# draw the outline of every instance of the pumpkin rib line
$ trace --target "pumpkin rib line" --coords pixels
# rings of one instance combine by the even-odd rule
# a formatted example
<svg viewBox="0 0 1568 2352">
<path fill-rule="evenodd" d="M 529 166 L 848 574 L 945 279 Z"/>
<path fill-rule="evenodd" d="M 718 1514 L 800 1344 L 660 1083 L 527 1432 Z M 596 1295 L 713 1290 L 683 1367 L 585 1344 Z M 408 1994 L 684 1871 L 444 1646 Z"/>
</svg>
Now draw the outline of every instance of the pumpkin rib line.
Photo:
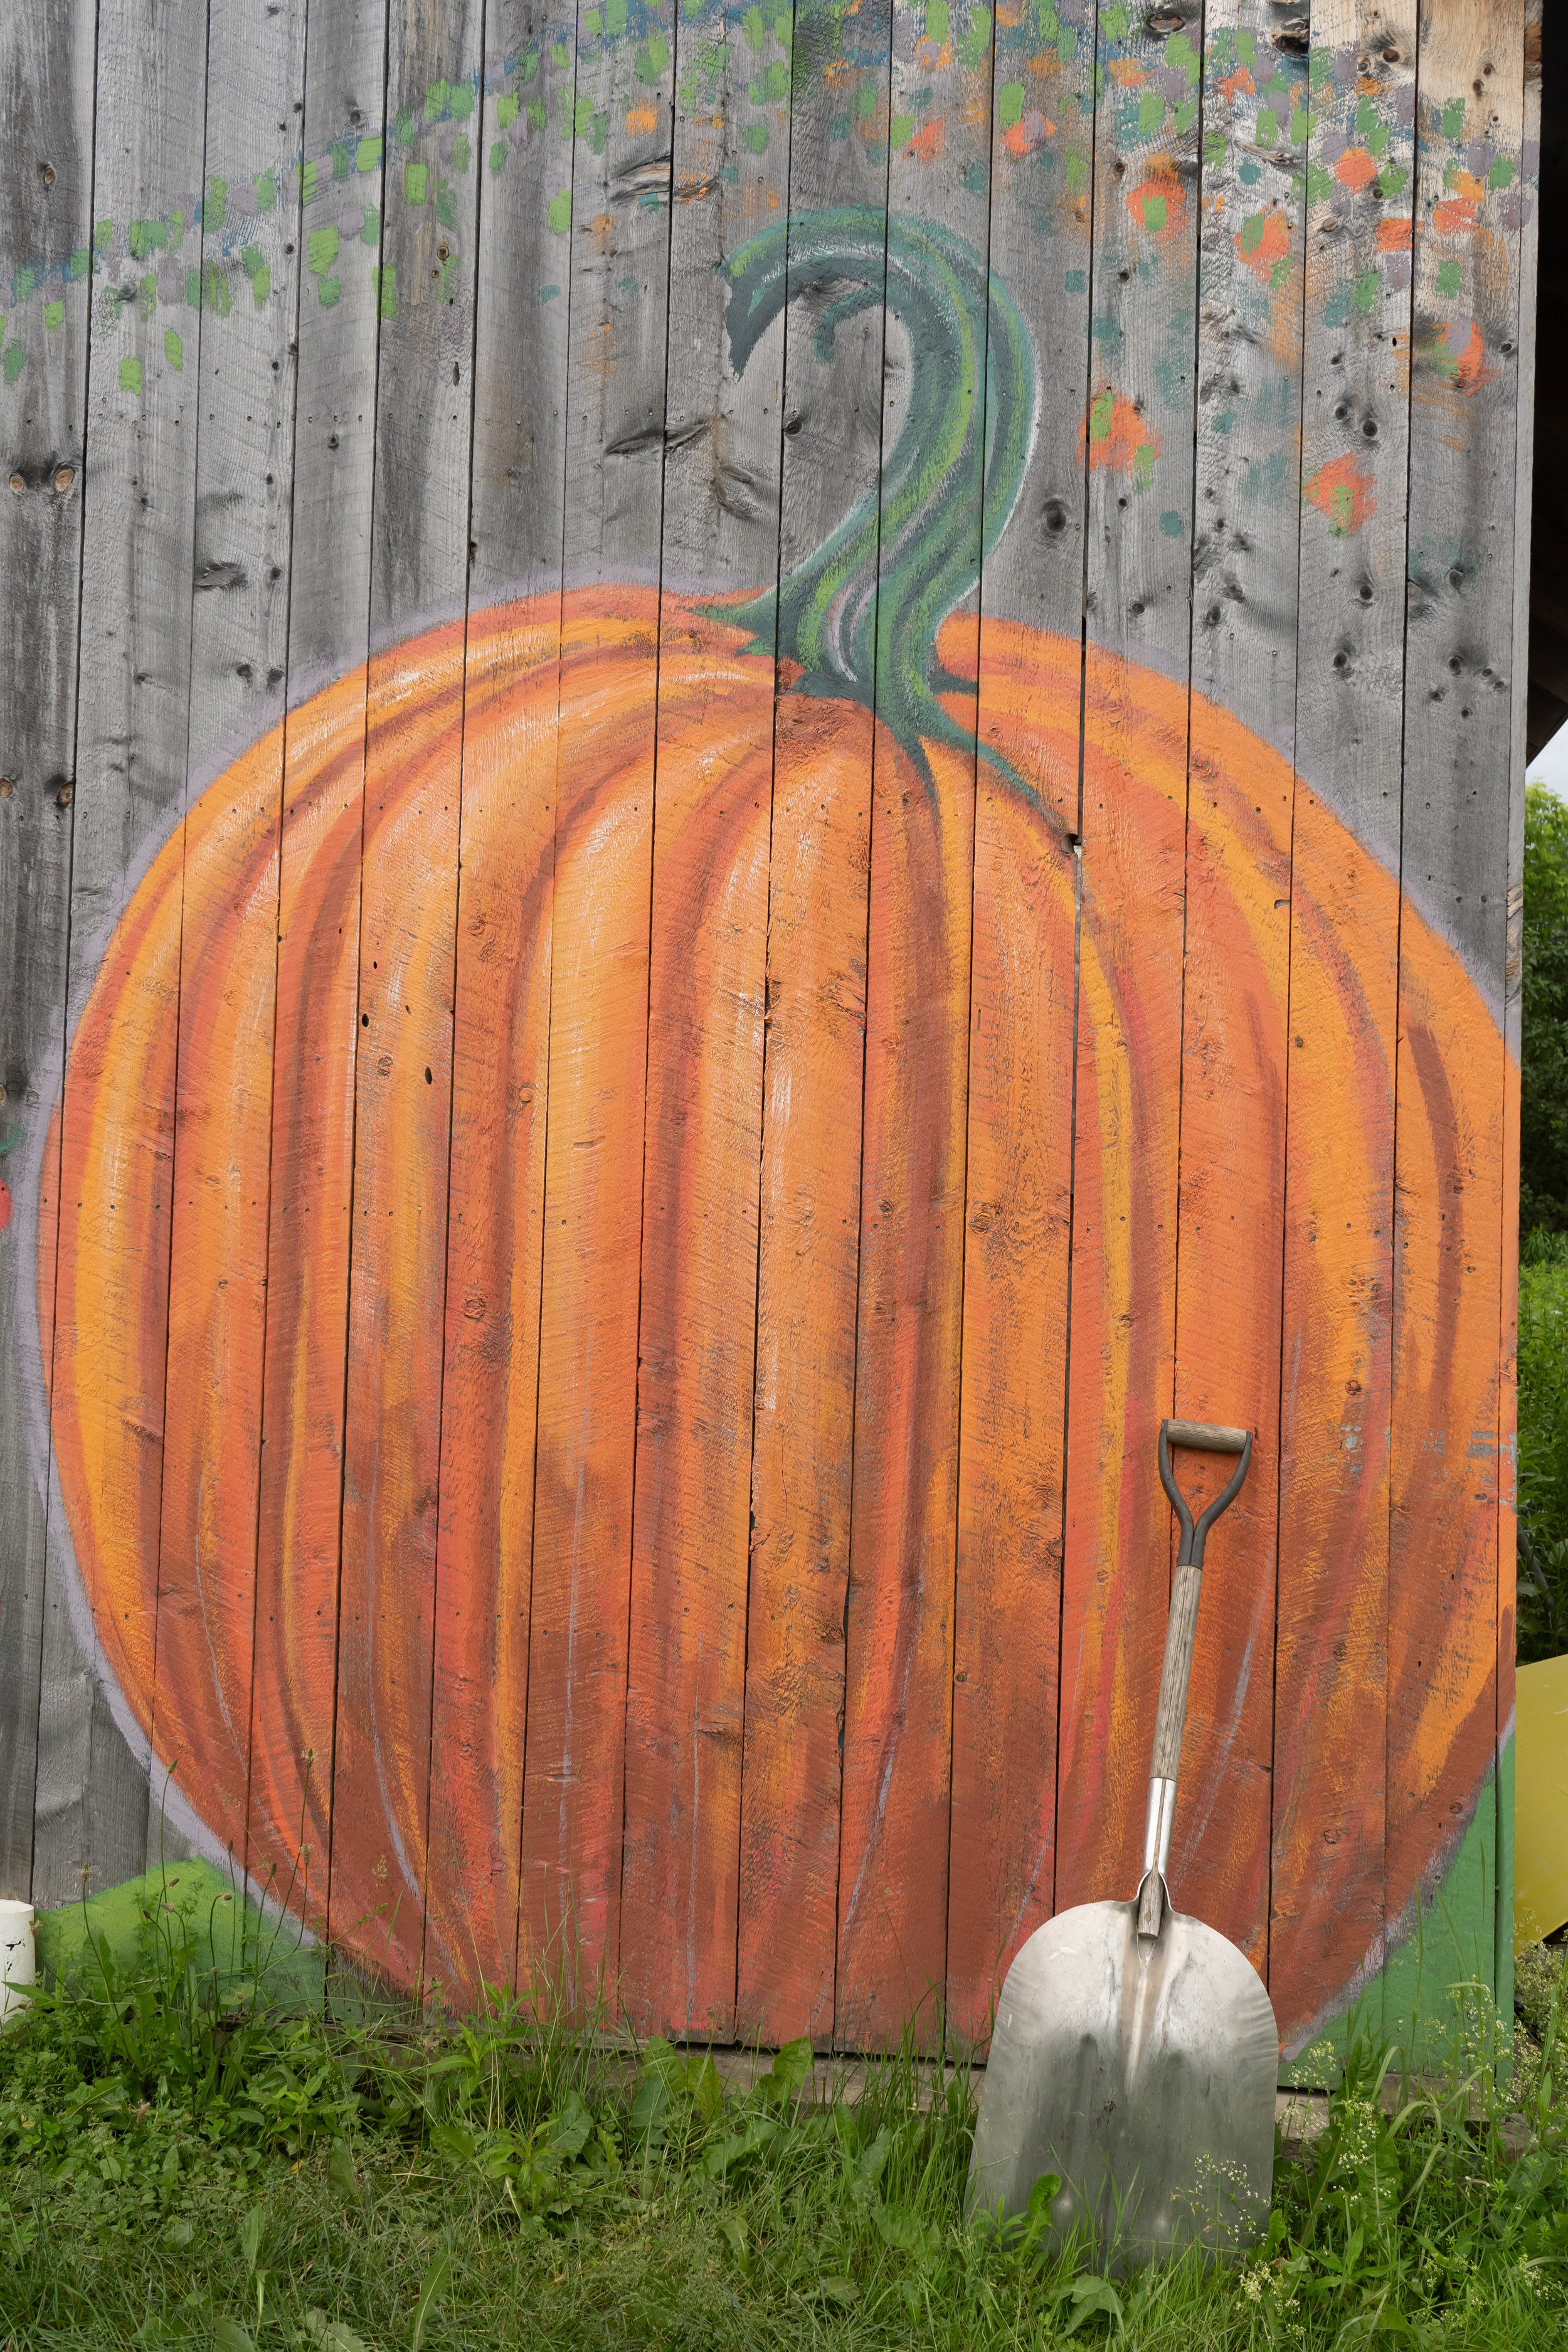
<svg viewBox="0 0 1568 2352">
<path fill-rule="evenodd" d="M 351 887 L 358 902 L 363 872 L 363 773 L 357 800 L 335 817 L 306 865 L 290 936 L 302 935 L 307 944 L 302 955 L 314 964 L 318 936 L 335 933 L 334 910 Z M 276 1701 L 289 1725 L 289 1754 L 315 1753 L 314 1727 L 300 1716 L 300 1705 L 308 1696 L 300 1677 L 289 1670 L 291 1642 L 287 1610 L 289 1581 L 283 1579 L 279 1588 L 286 1613 L 280 1632 L 268 1636 L 268 1650 L 278 1650 Z M 274 1293 L 289 1317 L 287 1360 L 295 1364 L 310 1347 L 309 1303 L 302 1287 L 268 1278 L 268 1333 L 274 1328 Z M 289 1197 L 309 1192 L 310 1135 L 291 1110 L 286 1118 L 286 1146 L 281 1172 Z M 313 1770 L 307 1774 L 301 1813 L 320 1822 L 324 1873 L 330 1864 L 332 1811 L 331 1746 L 326 1777 L 312 1789 Z M 296 1069 L 309 1066 L 308 1043 L 318 1016 L 310 992 L 302 988 L 296 993 L 289 1061 Z M 353 1120 L 358 1024 L 351 1013 L 351 1066 L 345 1090 Z M 276 1096 L 269 1140 L 271 1184 L 279 1181 Z M 347 1347 L 348 1252 L 352 1238 L 352 1215 L 344 1244 L 342 1318 Z M 323 1927 L 327 1923 L 328 1889 L 323 1876 L 321 1894 Z M 274 1832 L 286 1837 L 289 1824 L 274 1820 Z M 336 1665 L 331 1679 L 331 1706 L 336 1708 Z M 355 1009 L 357 1013 L 357 950 L 354 955 Z M 353 1171 L 352 1145 L 345 1166 Z M 274 1271 L 269 1242 L 268 1275 Z M 341 769 L 346 751 L 333 764 Z M 341 1517 L 337 1545 L 341 1553 Z"/>
</svg>

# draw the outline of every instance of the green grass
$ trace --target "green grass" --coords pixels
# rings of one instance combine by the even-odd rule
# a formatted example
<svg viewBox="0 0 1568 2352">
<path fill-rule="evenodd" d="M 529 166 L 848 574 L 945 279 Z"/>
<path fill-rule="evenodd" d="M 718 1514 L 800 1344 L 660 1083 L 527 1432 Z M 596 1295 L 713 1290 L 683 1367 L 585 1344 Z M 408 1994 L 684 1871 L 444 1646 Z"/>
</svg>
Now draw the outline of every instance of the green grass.
<svg viewBox="0 0 1568 2352">
<path fill-rule="evenodd" d="M 1520 1599 L 1519 1655 L 1521 1663 L 1568 1652 L 1568 1234 L 1537 1230 L 1524 1237 L 1520 1275 L 1519 1401 Z"/>
<path fill-rule="evenodd" d="M 465 2025 L 385 2017 L 344 2027 L 271 2002 L 257 1951 L 237 1970 L 208 1901 L 148 1899 L 131 1956 L 84 1942 L 74 1980 L 0 2036 L 0 2347 L 197 2347 L 440 2352 L 440 2347 L 941 2347 L 947 2352 L 1121 2340 L 1148 2347 L 1346 2347 L 1380 2341 L 1454 2347 L 1568 2347 L 1568 2106 L 1556 2083 L 1563 1988 L 1558 1955 L 1537 1952 L 1521 1979 L 1528 2036 L 1506 2104 L 1496 2092 L 1497 2036 L 1479 2009 L 1457 2012 L 1452 2069 L 1443 2088 L 1403 2086 L 1396 2057 L 1357 2043 L 1321 2136 L 1300 2160 L 1280 2163 L 1267 2242 L 1243 2266 L 1207 2274 L 1181 2264 L 1120 2284 L 1047 2252 L 1031 2227 L 965 2224 L 962 2205 L 972 2126 L 971 2085 L 961 2065 L 939 2087 L 906 2054 L 870 2070 L 857 2100 L 814 2101 L 805 2045 L 784 2052 L 749 2090 L 729 2095 L 709 2056 L 565 2032 L 504 2000 Z"/>
</svg>

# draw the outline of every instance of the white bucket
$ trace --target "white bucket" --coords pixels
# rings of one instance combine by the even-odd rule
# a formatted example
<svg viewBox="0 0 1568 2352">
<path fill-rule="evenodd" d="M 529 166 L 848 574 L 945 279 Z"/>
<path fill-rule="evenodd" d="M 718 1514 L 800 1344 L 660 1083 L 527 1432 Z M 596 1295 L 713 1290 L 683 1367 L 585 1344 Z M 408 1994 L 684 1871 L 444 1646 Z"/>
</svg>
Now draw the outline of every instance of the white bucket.
<svg viewBox="0 0 1568 2352">
<path fill-rule="evenodd" d="M 29 1904 L 12 1900 L 0 1900 L 0 2021 L 5 2019 L 26 2005 L 26 1993 L 20 1989 L 36 1983 L 35 1912 Z"/>
</svg>

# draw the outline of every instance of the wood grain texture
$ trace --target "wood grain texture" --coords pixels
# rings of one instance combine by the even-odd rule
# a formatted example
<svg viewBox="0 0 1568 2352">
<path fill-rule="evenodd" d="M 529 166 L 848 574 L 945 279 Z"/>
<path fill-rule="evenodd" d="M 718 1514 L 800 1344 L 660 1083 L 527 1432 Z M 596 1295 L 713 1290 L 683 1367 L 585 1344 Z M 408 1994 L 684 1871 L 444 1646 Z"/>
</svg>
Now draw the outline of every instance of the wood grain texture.
<svg viewBox="0 0 1568 2352">
<path fill-rule="evenodd" d="M 12 10 L 0 26 L 0 87 L 11 128 L 0 161 L 0 243 L 8 253 L 48 256 L 47 290 L 61 313 L 51 330 L 6 320 L 7 344 L 22 355 L 0 409 L 7 495 L 0 509 L 0 577 L 26 590 L 5 596 L 0 700 L 0 1388 L 8 1402 L 0 1420 L 0 1895 L 26 1901 L 32 1886 L 45 1596 L 47 1485 L 37 1474 L 47 1427 L 52 1367 L 33 1318 L 35 1253 L 58 1214 L 58 1165 L 44 1150 L 49 1103 L 58 1088 L 65 1045 L 61 1011 L 68 943 L 69 860 L 75 772 L 77 626 L 90 282 L 95 6 L 79 5 L 45 12 Z M 50 1696 L 79 1704 L 84 1692 L 72 1675 Z"/>
<path fill-rule="evenodd" d="M 1397 1068 L 1390 1580 L 1395 1629 L 1390 1650 L 1387 1852 L 1391 1881 L 1403 1884 L 1414 1845 L 1422 1845 L 1424 1894 L 1475 1814 L 1484 1817 L 1468 1878 L 1447 1877 L 1441 1911 L 1389 1903 L 1391 1944 L 1422 1932 L 1416 2003 L 1440 2015 L 1439 1979 L 1491 1968 L 1495 1937 L 1496 1793 L 1492 1777 L 1455 1786 L 1454 1759 L 1496 1748 L 1499 1369 L 1506 1046 L 1501 1034 L 1507 944 L 1509 797 L 1496 781 L 1507 773 L 1513 733 L 1509 656 L 1513 612 L 1519 229 L 1501 221 L 1509 193 L 1490 184 L 1500 154 L 1518 172 L 1523 90 L 1521 14 L 1516 9 L 1424 10 L 1418 59 L 1402 892 L 1448 930 L 1488 1008 L 1488 1034 L 1476 1045 L 1489 1076 L 1468 1117 L 1453 1103 L 1450 1076 L 1461 1004 L 1413 985 L 1402 954 Z M 1452 1355 L 1477 1366 L 1469 1422 L 1438 1424 L 1427 1399 L 1436 1365 Z M 1404 1587 L 1419 1573 L 1419 1601 Z"/>
<path fill-rule="evenodd" d="M 298 278 L 294 487 L 275 998 L 275 1063 L 292 1081 L 275 1087 L 270 1149 L 268 1297 L 257 1565 L 256 1670 L 248 1805 L 248 1868 L 255 1883 L 294 1887 L 296 1906 L 315 1930 L 325 1928 L 330 1852 L 355 1073 L 358 1043 L 359 855 L 363 819 L 381 228 L 386 192 L 382 135 L 386 47 L 385 8 L 352 0 L 315 0 L 308 13 L 301 122 L 304 267 Z M 342 180 L 336 178 L 331 143 L 346 121 L 363 133 Z M 339 921 L 320 929 L 333 895 L 322 873 L 353 875 Z M 310 687 L 341 666 L 344 676 L 327 704 L 303 709 Z M 332 780 L 325 794 L 312 788 L 323 768 Z"/>
<path fill-rule="evenodd" d="M 647 1057 L 647 961 L 655 783 L 658 632 L 614 595 L 574 608 L 572 655 L 590 669 L 598 612 L 617 662 L 647 671 L 624 688 L 644 732 L 616 740 L 638 779 L 605 840 L 604 885 L 580 868 L 555 899 L 530 1696 L 520 1958 L 560 1979 L 574 2000 L 614 1992 L 618 1970 L 642 1202 L 641 1148 Z M 610 588 L 657 573 L 661 532 L 671 148 L 671 13 L 667 1 L 650 11 L 633 102 L 618 101 L 613 48 L 592 40 L 579 11 L 566 277 L 570 303 L 563 569 L 570 586 Z M 591 821 L 598 785 L 583 738 L 563 727 L 558 826 Z"/>
<path fill-rule="evenodd" d="M 186 772 L 200 310 L 189 318 L 177 369 L 147 296 L 161 265 L 184 274 L 198 245 L 192 194 L 204 187 L 205 47 L 148 0 L 112 0 L 99 8 L 94 173 L 94 348 L 88 404 L 77 761 L 82 789 L 74 803 L 67 1029 L 73 1031 L 145 845 L 178 818 Z M 112 1885 L 143 1866 L 150 1815 L 147 1766 L 128 1749 L 108 1692 L 71 1638 L 68 1561 L 58 1557 L 48 1567 L 35 1882 L 45 1902 L 69 1897 L 89 1868 L 94 1885 Z M 132 1184 L 154 1189 L 160 1213 L 124 1262 L 106 1268 L 104 1295 L 84 1299 L 80 1318 L 57 1318 L 53 1338 L 57 1364 L 97 1347 L 107 1318 L 142 1314 L 165 1329 L 178 965 L 161 960 L 141 1013 L 161 1040 L 145 1094 L 121 1106 L 113 1130 L 99 1139 Z M 143 1390 L 117 1399 L 114 1410 L 126 1493 L 139 1493 L 147 1557 L 157 1556 L 157 1505 L 140 1476 L 142 1449 L 162 1449 L 164 1381 L 154 1350 Z M 61 1136 L 67 1158 L 85 1146 L 67 1072 Z M 150 1611 L 143 1638 L 156 1640 Z"/>
<path fill-rule="evenodd" d="M 691 734 L 731 732 L 722 708 L 658 719 L 655 777 L 681 774 L 690 808 L 656 782 L 637 1434 L 629 1638 L 621 1978 L 626 2011 L 640 2026 L 666 2017 L 691 2032 L 733 2036 L 757 1309 L 758 1196 L 773 785 L 773 698 L 751 700 L 754 732 L 730 755 L 726 772 L 702 775 Z M 732 19 L 702 5 L 677 10 L 661 577 L 668 587 L 767 591 L 777 583 L 783 335 L 737 372 L 724 331 L 727 257 L 789 201 L 789 20 Z M 661 661 L 685 636 L 679 617 L 661 628 Z"/>
<path fill-rule="evenodd" d="M 1156 1431 L 1173 1396 L 1177 1164 L 1175 1091 L 1162 1074 L 1180 1067 L 1186 717 L 1180 717 L 1180 782 L 1169 783 L 1162 824 L 1135 830 L 1124 822 L 1113 784 L 1138 721 L 1131 659 L 1186 679 L 1190 635 L 1196 257 L 1195 183 L 1202 50 L 1187 30 L 1158 36 L 1121 10 L 1099 17 L 1091 282 L 1094 352 L 1085 437 L 1089 485 L 1086 579 L 1086 710 L 1081 823 L 1083 926 L 1096 942 L 1079 990 L 1075 1160 L 1135 1160 L 1146 1211 L 1132 1225 L 1114 1195 L 1080 1216 L 1075 1179 L 1066 1520 L 1058 1811 L 1057 1907 L 1120 1892 L 1138 1863 L 1168 1585 L 1169 1514 L 1154 1467 Z M 1178 747 L 1162 740 L 1163 774 Z"/>
<path fill-rule="evenodd" d="M 389 17 L 385 121 L 442 123 L 422 181 L 405 164 L 401 199 L 390 189 L 383 236 L 372 552 L 354 1139 L 330 1925 L 359 1933 L 374 1912 L 384 1939 L 382 1964 L 398 1983 L 418 1979 L 423 1966 L 436 1579 L 444 1351 L 454 985 L 462 770 L 462 701 L 434 740 L 411 704 L 398 643 L 416 619 L 466 606 L 479 158 L 474 153 L 483 46 L 480 0 L 431 17 L 414 10 Z M 338 1823 L 383 1802 L 390 1786 L 405 1838 L 388 1842 L 374 1889 L 338 1877 Z"/>
<path fill-rule="evenodd" d="M 842 2044 L 891 2045 L 910 2016 L 933 2039 L 946 1976 L 956 1514 L 963 1321 L 966 1134 L 976 761 L 975 614 L 948 625 L 970 640 L 943 703 L 954 737 L 941 748 L 911 742 L 898 720 L 904 660 L 891 579 L 901 556 L 901 433 L 917 419 L 913 377 L 942 363 L 916 313 L 904 312 L 904 334 L 884 361 L 882 518 L 870 837 L 855 1462 L 848 1600 L 837 2032 Z M 894 12 L 889 95 L 889 217 L 960 238 L 983 262 L 987 252 L 994 26 L 988 11 L 929 17 L 921 33 Z M 950 475 L 954 564 L 978 578 L 984 521 L 984 434 L 964 447 L 964 478 Z M 985 401 L 988 315 L 982 311 L 960 365 L 962 396 Z"/>
<path fill-rule="evenodd" d="M 1216 1535 L 1194 1667 L 1190 1735 L 1171 1856 L 1173 1898 L 1229 1935 L 1261 1970 L 1268 1962 L 1273 1696 L 1268 1661 L 1275 1626 L 1292 792 L 1287 772 L 1260 770 L 1240 729 L 1207 723 L 1215 704 L 1291 760 L 1296 734 L 1299 500 L 1292 493 L 1300 443 L 1308 59 L 1272 40 L 1279 16 L 1260 0 L 1227 0 L 1205 13 L 1198 272 L 1197 408 L 1193 560 L 1192 718 L 1189 746 L 1176 1306 L 1176 1413 L 1249 1428 L 1255 1435 L 1248 1477 Z M 1253 824 L 1240 838 L 1238 869 L 1221 876 L 1210 820 L 1226 784 L 1252 793 Z"/>
<path fill-rule="evenodd" d="M 1014 1950 L 1053 1907 L 1067 1352 L 1066 1276 L 1070 1244 L 1079 753 L 1074 679 L 1055 704 L 1034 645 L 997 617 L 1022 619 L 1071 645 L 1082 633 L 1093 47 L 1059 22 L 1054 47 L 1026 12 L 1016 26 L 997 19 L 991 142 L 990 268 L 1028 323 L 1045 395 L 1017 512 L 986 562 L 981 599 L 977 722 L 981 745 L 1006 754 L 1038 798 L 1028 806 L 981 760 L 975 824 L 947 1969 L 948 2013 L 961 2030 L 980 2035 Z M 1027 763 L 992 676 L 1015 660 L 1038 755 Z"/>
<path fill-rule="evenodd" d="M 552 16 L 532 0 L 487 9 L 482 185 L 479 208 L 463 805 L 464 868 L 456 953 L 452 1129 L 433 1707 L 428 1882 L 429 1966 L 453 2000 L 514 1978 L 526 1726 L 542 1220 L 558 691 L 518 702 L 512 673 L 559 662 L 568 309 L 558 282 L 561 242 L 549 225 L 560 143 L 536 110 Z M 526 627 L 511 605 L 483 611 L 519 589 L 531 601 Z"/>
<path fill-rule="evenodd" d="M 248 1787 L 265 1348 L 275 969 L 262 957 L 238 988 L 211 955 L 216 915 L 237 889 L 256 891 L 258 920 L 277 919 L 284 742 L 268 722 L 280 707 L 288 661 L 299 195 L 278 210 L 264 299 L 256 301 L 256 246 L 235 248 L 226 179 L 214 172 L 205 186 L 199 268 L 202 301 L 215 326 L 194 356 L 198 407 L 186 795 L 224 762 L 225 751 L 264 737 L 268 754 L 247 761 L 223 831 L 226 855 L 209 860 L 187 894 L 179 961 L 165 1442 L 158 1553 L 159 1671 L 187 1682 L 193 1651 L 219 1650 L 237 1705 L 212 1731 L 245 1767 L 239 1788 Z M 256 28 L 242 14 L 218 7 L 208 26 L 208 148 L 242 190 L 269 168 L 303 73 L 304 6 L 297 0 Z M 235 1780 L 187 1748 L 174 1762 L 173 1786 L 190 1800 Z M 247 1863 L 247 1801 L 242 1792 L 215 1827 L 238 1868 Z M 166 1848 L 166 1829 L 156 1815 L 149 1825 L 149 1867 Z M 157 1751 L 174 1756 L 159 1720 L 155 1685 L 151 1738 Z M 238 1101 L 213 1072 L 244 1071 Z"/>
<path fill-rule="evenodd" d="M 1294 893 L 1289 1018 L 1290 1111 L 1286 1138 L 1279 1585 L 1276 1651 L 1270 1975 L 1290 2013 L 1314 2017 L 1328 1944 L 1352 1933 L 1361 1947 L 1356 1988 L 1376 1976 L 1384 1950 L 1383 1889 L 1365 1881 L 1352 1908 L 1336 1864 L 1343 1847 L 1382 1848 L 1384 1825 L 1384 1759 L 1363 1730 L 1386 1706 L 1394 1042 L 1398 905 L 1377 866 L 1397 873 L 1405 658 L 1405 475 L 1408 457 L 1410 257 L 1416 39 L 1413 7 L 1342 5 L 1323 13 L 1312 77 L 1306 267 L 1294 862 L 1307 887 Z M 1347 1024 L 1363 1044 L 1363 1156 L 1353 1171 L 1344 1153 Z M 1342 1586 L 1325 1531 L 1338 1518 L 1360 1564 L 1354 1586 Z M 1327 919 L 1333 965 L 1296 947 L 1303 925 Z"/>
<path fill-rule="evenodd" d="M 767 1015 L 757 1279 L 757 1349 L 740 1866 L 737 2032 L 769 2042 L 832 2036 L 837 1926 L 846 1612 L 851 1508 L 872 715 L 858 701 L 784 698 L 776 711 L 778 761 L 788 781 L 775 792 L 766 983 Z M 831 295 L 793 237 L 784 358 L 778 570 L 781 576 L 803 562 L 879 479 L 885 318 L 879 304 L 838 325 L 826 351 L 816 331 Z M 888 87 L 890 8 L 879 4 L 842 25 L 820 0 L 796 10 L 793 48 L 788 208 L 792 220 L 827 208 L 886 205 L 887 170 L 868 136 L 838 134 L 848 105 L 877 107 Z"/>
</svg>

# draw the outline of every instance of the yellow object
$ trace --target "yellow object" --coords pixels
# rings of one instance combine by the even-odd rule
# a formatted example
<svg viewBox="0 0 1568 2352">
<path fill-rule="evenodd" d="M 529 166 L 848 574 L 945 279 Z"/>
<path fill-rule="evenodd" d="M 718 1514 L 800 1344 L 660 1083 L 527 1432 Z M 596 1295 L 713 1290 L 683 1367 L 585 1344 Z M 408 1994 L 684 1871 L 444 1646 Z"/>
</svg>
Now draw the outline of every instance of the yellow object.
<svg viewBox="0 0 1568 2352">
<path fill-rule="evenodd" d="M 1545 1937 L 1568 1920 L 1568 1654 L 1518 1668 L 1516 1706 L 1514 1930 L 1516 1944 L 1530 1944 Z"/>
</svg>

